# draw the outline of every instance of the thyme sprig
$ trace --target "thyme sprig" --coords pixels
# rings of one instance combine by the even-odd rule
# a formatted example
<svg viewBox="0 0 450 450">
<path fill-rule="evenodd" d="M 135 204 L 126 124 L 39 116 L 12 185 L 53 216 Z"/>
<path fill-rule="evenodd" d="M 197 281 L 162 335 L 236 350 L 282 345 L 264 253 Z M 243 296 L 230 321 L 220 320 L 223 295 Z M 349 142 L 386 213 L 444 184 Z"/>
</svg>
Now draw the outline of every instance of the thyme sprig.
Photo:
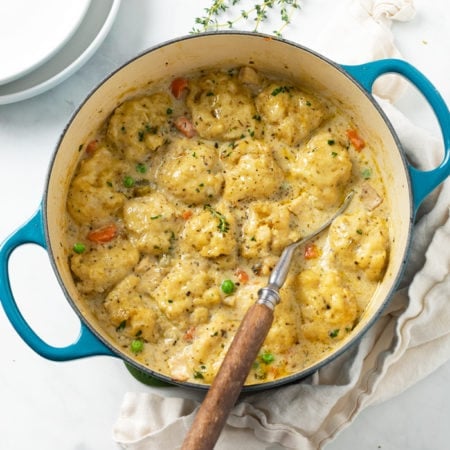
<svg viewBox="0 0 450 450">
<path fill-rule="evenodd" d="M 273 31 L 274 35 L 281 37 L 283 31 L 291 22 L 292 16 L 295 11 L 300 8 L 300 4 L 299 0 L 261 0 L 248 8 L 238 10 L 237 6 L 241 3 L 241 0 L 213 0 L 210 6 L 204 9 L 205 15 L 195 18 L 195 24 L 190 33 L 200 33 L 208 31 L 217 31 L 223 29 L 232 29 L 240 22 L 249 23 L 253 23 L 252 31 L 255 32 L 259 31 L 262 24 L 277 14 L 281 23 L 278 29 Z M 228 20 L 225 16 L 229 16 Z"/>
</svg>

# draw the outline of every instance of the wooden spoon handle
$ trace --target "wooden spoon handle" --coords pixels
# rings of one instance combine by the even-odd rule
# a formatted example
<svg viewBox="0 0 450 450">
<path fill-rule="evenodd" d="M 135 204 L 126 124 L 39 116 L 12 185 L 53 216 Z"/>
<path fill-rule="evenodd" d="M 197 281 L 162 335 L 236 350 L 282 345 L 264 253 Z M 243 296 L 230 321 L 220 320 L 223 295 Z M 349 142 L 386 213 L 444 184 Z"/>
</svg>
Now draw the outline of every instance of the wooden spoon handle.
<svg viewBox="0 0 450 450">
<path fill-rule="evenodd" d="M 183 443 L 182 450 L 212 450 L 226 421 L 228 416 L 236 401 L 253 363 L 273 321 L 273 309 L 263 304 L 255 303 L 248 310 L 233 340 L 221 366 L 205 398 L 202 403 L 191 427 Z"/>
</svg>

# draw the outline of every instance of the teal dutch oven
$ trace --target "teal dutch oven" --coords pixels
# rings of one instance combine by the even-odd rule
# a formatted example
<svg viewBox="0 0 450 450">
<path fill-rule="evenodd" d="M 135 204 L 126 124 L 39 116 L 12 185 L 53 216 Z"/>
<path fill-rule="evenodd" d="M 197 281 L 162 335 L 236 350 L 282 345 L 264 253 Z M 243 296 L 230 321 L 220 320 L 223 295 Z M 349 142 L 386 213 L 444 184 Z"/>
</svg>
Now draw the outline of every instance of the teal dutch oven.
<svg viewBox="0 0 450 450">
<path fill-rule="evenodd" d="M 188 36 L 159 45 L 138 56 L 107 77 L 84 101 L 72 117 L 60 139 L 51 161 L 42 202 L 32 218 L 4 241 L 0 248 L 0 299 L 7 316 L 17 332 L 29 346 L 39 354 L 51 360 L 63 361 L 97 355 L 108 355 L 121 358 L 134 374 L 140 374 L 144 379 L 203 389 L 208 387 L 201 384 L 178 382 L 152 370 L 136 361 L 115 344 L 97 324 L 94 316 L 83 306 L 71 275 L 68 263 L 68 251 L 64 245 L 65 208 L 68 186 L 80 157 L 78 149 L 106 119 L 116 106 L 128 96 L 135 94 L 153 80 L 168 79 L 196 70 L 220 66 L 230 67 L 250 64 L 257 69 L 289 78 L 323 92 L 337 101 L 353 113 L 358 123 L 376 144 L 376 157 L 386 185 L 390 204 L 392 233 L 390 260 L 385 276 L 359 323 L 332 353 L 295 374 L 279 380 L 246 387 L 246 391 L 270 388 L 304 378 L 332 360 L 359 340 L 377 319 L 388 303 L 400 280 L 407 260 L 415 215 L 423 199 L 450 175 L 450 114 L 445 102 L 429 81 L 417 70 L 405 61 L 390 59 L 354 66 L 339 65 L 308 49 L 294 43 L 260 34 L 240 32 L 223 32 Z M 39 337 L 22 315 L 12 294 L 9 277 L 9 258 L 14 249 L 26 243 L 34 243 L 47 250 L 51 264 L 68 301 L 81 321 L 80 335 L 72 344 L 61 347 L 50 345 Z M 441 163 L 433 170 L 421 171 L 411 165 L 391 124 L 371 94 L 374 83 L 380 76 L 392 73 L 403 76 L 419 89 L 433 109 L 441 129 L 444 143 L 444 154 Z"/>
</svg>

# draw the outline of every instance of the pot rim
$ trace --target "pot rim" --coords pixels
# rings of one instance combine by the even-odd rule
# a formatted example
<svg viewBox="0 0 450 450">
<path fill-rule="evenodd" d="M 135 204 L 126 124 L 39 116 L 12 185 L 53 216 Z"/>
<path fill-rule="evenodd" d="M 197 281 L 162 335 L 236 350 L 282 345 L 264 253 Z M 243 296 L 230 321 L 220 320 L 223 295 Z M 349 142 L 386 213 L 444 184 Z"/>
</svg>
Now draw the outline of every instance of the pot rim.
<svg viewBox="0 0 450 450">
<path fill-rule="evenodd" d="M 77 116 L 92 96 L 116 74 L 128 66 L 146 55 L 162 48 L 192 39 L 205 39 L 218 36 L 241 36 L 258 39 L 264 39 L 276 41 L 310 54 L 332 67 L 350 80 L 354 86 L 367 98 L 380 115 L 395 143 L 406 175 L 409 205 L 408 232 L 405 248 L 401 260 L 401 264 L 383 301 L 371 315 L 370 319 L 340 347 L 321 360 L 311 366 L 296 373 L 273 381 L 269 381 L 243 386 L 242 392 L 247 393 L 274 388 L 284 385 L 303 380 L 324 366 L 330 363 L 350 349 L 365 336 L 367 332 L 379 318 L 389 303 L 404 273 L 411 245 L 414 216 L 413 194 L 411 179 L 409 174 L 407 161 L 403 147 L 388 117 L 371 93 L 364 88 L 361 83 L 342 66 L 321 54 L 293 41 L 261 33 L 235 30 L 226 30 L 222 31 L 206 32 L 199 34 L 182 36 L 168 40 L 150 47 L 123 63 L 117 68 L 111 72 L 92 88 L 72 114 L 70 118 L 59 137 L 49 164 L 42 201 L 44 235 L 47 242 L 51 265 L 65 296 L 83 324 L 87 326 L 97 339 L 110 349 L 113 355 L 130 364 L 146 374 L 169 384 L 197 390 L 208 390 L 210 385 L 175 380 L 168 376 L 155 371 L 133 359 L 103 337 L 92 323 L 87 320 L 69 293 L 57 266 L 51 242 L 48 220 L 48 197 L 50 180 L 52 176 L 53 168 L 58 152 L 68 130 Z"/>
</svg>

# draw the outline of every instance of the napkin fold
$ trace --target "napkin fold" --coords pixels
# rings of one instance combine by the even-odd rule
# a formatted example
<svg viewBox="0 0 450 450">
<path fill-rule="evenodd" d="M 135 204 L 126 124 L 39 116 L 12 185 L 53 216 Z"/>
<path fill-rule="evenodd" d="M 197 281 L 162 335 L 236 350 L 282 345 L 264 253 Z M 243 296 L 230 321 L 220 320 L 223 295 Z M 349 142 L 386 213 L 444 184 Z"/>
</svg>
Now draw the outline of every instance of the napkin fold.
<svg viewBox="0 0 450 450">
<path fill-rule="evenodd" d="M 412 0 L 345 0 L 338 2 L 322 1 L 324 8 L 329 11 L 326 23 L 320 23 L 321 30 L 311 41 L 311 47 L 326 56 L 342 64 L 357 64 L 387 58 L 400 58 L 401 54 L 395 46 L 394 37 L 391 28 L 393 21 L 409 21 L 415 17 L 415 10 Z M 395 101 L 404 93 L 408 85 L 405 80 L 397 76 L 385 75 L 374 84 L 373 93 L 379 97 Z"/>
<path fill-rule="evenodd" d="M 232 411 L 216 446 L 217 450 L 274 448 L 275 444 L 286 448 L 311 450 L 322 448 L 353 420 L 363 408 L 395 396 L 426 376 L 450 358 L 450 309 L 448 305 L 450 288 L 450 179 L 447 179 L 428 199 L 414 228 L 409 260 L 402 282 L 383 314 L 358 344 L 302 382 L 259 393 L 244 396 Z M 399 57 L 390 27 L 393 20 L 412 20 L 415 11 L 411 0 L 353 0 L 347 2 L 346 14 L 337 14 L 333 23 L 323 30 L 314 49 L 339 62 L 351 64 L 387 57 Z M 199 406 L 199 401 L 180 397 L 186 394 L 180 389 L 176 398 L 150 389 L 139 392 L 129 392 L 125 395 L 113 433 L 114 440 L 127 450 L 144 450 L 161 448 L 174 449 L 179 448 Z M 405 85 L 397 79 L 382 78 L 377 86 L 376 97 L 392 123 L 409 157 L 422 171 L 437 166 L 442 158 L 442 145 L 438 139 L 413 124 L 390 103 L 404 91 Z"/>
</svg>

